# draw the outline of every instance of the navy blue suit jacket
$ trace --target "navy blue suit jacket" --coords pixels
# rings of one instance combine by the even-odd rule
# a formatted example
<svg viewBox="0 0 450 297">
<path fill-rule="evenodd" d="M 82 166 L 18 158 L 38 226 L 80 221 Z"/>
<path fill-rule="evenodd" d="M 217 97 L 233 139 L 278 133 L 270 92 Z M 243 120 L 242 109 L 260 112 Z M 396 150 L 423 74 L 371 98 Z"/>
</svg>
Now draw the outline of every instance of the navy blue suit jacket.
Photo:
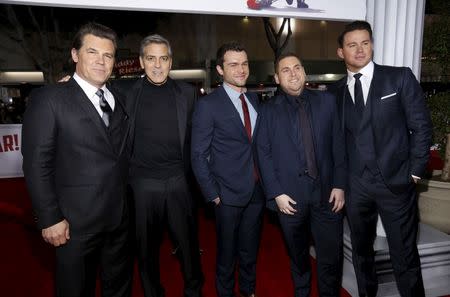
<svg viewBox="0 0 450 297">
<path fill-rule="evenodd" d="M 209 202 L 219 196 L 223 205 L 244 206 L 250 201 L 255 183 L 254 178 L 254 150 L 253 145 L 249 140 L 239 114 L 223 87 L 221 86 L 208 95 L 200 99 L 195 106 L 192 122 L 192 135 L 191 156 L 192 168 L 205 198 Z M 245 93 L 257 113 L 258 111 L 258 99 L 256 95 L 251 93 Z M 258 116 L 253 132 L 253 140 L 257 133 L 259 120 Z"/>
<path fill-rule="evenodd" d="M 267 199 L 267 206 L 272 209 L 276 207 L 274 198 L 281 194 L 286 194 L 296 201 L 301 200 L 298 187 L 298 176 L 304 174 L 299 157 L 303 149 L 298 146 L 298 112 L 291 106 L 285 93 L 281 93 L 263 106 L 261 114 L 261 122 L 257 140 L 257 152 L 260 171 Z M 338 118 L 335 97 L 327 92 L 304 90 L 302 96 L 309 101 L 315 151 L 320 180 L 322 201 L 327 201 L 333 187 L 345 190 L 346 176 L 345 145 L 340 123 Z"/>
<path fill-rule="evenodd" d="M 432 127 L 430 116 L 421 87 L 410 69 L 406 67 L 399 67 L 383 66 L 375 64 L 373 77 L 370 88 L 368 98 L 371 109 L 371 121 L 373 133 L 377 164 L 388 187 L 394 192 L 402 192 L 411 182 L 411 175 L 420 176 L 424 173 L 429 156 L 429 150 L 431 145 Z M 344 77 L 333 86 L 338 102 L 339 113 L 344 129 L 348 131 L 346 127 L 345 102 L 347 95 L 347 77 Z M 352 155 L 351 147 L 348 147 L 348 158 L 351 162 Z"/>
</svg>

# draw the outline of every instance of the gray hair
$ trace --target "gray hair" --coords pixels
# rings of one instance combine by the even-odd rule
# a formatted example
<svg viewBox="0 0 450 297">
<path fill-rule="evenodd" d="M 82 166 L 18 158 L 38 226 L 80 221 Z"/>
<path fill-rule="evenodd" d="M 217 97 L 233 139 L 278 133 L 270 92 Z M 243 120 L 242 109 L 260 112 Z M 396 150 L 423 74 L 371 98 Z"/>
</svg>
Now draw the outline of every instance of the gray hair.
<svg viewBox="0 0 450 297">
<path fill-rule="evenodd" d="M 153 34 L 146 37 L 141 41 L 140 46 L 140 56 L 143 57 L 144 57 L 144 48 L 151 44 L 163 44 L 167 46 L 168 50 L 169 57 L 172 58 L 172 50 L 169 41 L 160 35 L 156 34 Z"/>
</svg>

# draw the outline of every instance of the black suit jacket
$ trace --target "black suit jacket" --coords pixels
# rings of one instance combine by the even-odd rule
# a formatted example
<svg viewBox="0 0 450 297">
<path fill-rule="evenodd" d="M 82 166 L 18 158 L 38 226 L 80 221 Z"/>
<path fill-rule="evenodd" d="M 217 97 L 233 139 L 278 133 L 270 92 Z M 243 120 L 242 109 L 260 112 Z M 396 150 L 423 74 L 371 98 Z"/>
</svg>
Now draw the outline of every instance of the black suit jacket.
<svg viewBox="0 0 450 297">
<path fill-rule="evenodd" d="M 166 83 L 172 91 L 175 98 L 177 114 L 179 137 L 182 152 L 182 156 L 185 167 L 185 172 L 190 174 L 190 152 L 191 130 L 191 122 L 194 105 L 198 97 L 196 89 L 191 85 L 182 81 L 176 81 L 169 78 Z M 132 120 L 131 122 L 132 132 L 132 139 L 134 139 L 135 121 L 137 112 L 140 106 L 141 94 L 146 77 L 142 77 L 135 82 L 130 90 L 122 90 L 116 83 L 114 86 L 122 91 L 122 92 L 127 94 L 127 98 L 125 103 L 127 111 L 128 111 Z"/>
<path fill-rule="evenodd" d="M 432 127 L 429 113 L 421 87 L 409 68 L 385 66 L 374 64 L 374 72 L 368 96 L 368 102 L 371 112 L 370 116 L 376 155 L 377 164 L 388 187 L 395 192 L 402 192 L 411 182 L 411 175 L 421 176 L 425 170 L 429 155 L 429 150 L 431 145 Z M 347 76 L 330 88 L 337 96 L 339 112 L 342 124 L 347 134 L 349 133 L 345 108 L 345 101 L 349 95 L 347 91 Z M 347 156 L 350 162 L 353 154 L 349 152 Z M 347 152 L 351 149 L 347 138 Z"/>
<path fill-rule="evenodd" d="M 299 157 L 303 152 L 303 148 L 299 147 L 298 136 L 299 123 L 297 110 L 290 104 L 287 95 L 280 91 L 278 95 L 263 106 L 261 114 L 261 122 L 256 144 L 260 171 L 267 199 L 267 206 L 272 209 L 276 209 L 274 198 L 282 194 L 286 194 L 296 201 L 304 199 L 298 186 L 298 175 L 305 175 Z M 337 113 L 335 98 L 328 92 L 304 90 L 302 97 L 309 102 L 310 116 L 312 127 L 316 160 L 319 172 L 322 200 L 327 201 L 333 188 L 345 189 L 346 179 L 346 167 L 344 139 Z"/>
<path fill-rule="evenodd" d="M 129 117 L 125 111 L 122 95 L 113 92 L 116 105 L 108 130 L 97 111 L 73 77 L 68 82 L 44 87 L 33 93 L 26 111 L 22 131 L 22 141 L 23 167 L 26 181 L 39 228 L 45 228 L 53 225 L 65 218 L 69 222 L 71 230 L 86 233 L 99 232 L 112 229 L 119 225 L 125 212 L 125 195 L 128 169 L 129 133 Z"/>
<path fill-rule="evenodd" d="M 250 201 L 254 187 L 254 143 L 250 142 L 239 114 L 222 85 L 208 95 L 200 99 L 196 105 L 193 117 L 192 134 L 192 168 L 207 202 L 219 197 L 222 204 L 236 206 L 244 206 Z M 252 93 L 245 93 L 257 113 L 259 109 L 257 96 Z M 253 132 L 253 141 L 257 134 L 260 117 L 258 115 Z"/>
</svg>

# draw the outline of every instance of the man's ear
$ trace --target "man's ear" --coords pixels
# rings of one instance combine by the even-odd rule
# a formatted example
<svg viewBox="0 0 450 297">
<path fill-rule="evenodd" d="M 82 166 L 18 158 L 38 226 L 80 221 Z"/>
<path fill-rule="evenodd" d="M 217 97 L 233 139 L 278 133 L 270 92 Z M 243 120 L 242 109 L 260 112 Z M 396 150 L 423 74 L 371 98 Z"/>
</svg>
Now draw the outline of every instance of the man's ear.
<svg viewBox="0 0 450 297">
<path fill-rule="evenodd" d="M 343 50 L 342 48 L 338 48 L 337 50 L 337 54 L 339 58 L 344 59 Z"/>
<path fill-rule="evenodd" d="M 274 77 L 274 79 L 277 85 L 278 83 L 279 85 L 279 79 L 277 74 L 275 72 Z"/>
<path fill-rule="evenodd" d="M 216 65 L 216 69 L 218 73 L 222 76 L 223 76 L 223 72 L 224 74 L 222 67 L 220 65 Z"/>
<path fill-rule="evenodd" d="M 78 63 L 78 51 L 74 48 L 72 48 L 71 52 L 72 60 L 76 63 Z"/>
<path fill-rule="evenodd" d="M 142 57 L 140 56 L 139 58 L 141 69 L 144 69 L 144 62 Z"/>
</svg>

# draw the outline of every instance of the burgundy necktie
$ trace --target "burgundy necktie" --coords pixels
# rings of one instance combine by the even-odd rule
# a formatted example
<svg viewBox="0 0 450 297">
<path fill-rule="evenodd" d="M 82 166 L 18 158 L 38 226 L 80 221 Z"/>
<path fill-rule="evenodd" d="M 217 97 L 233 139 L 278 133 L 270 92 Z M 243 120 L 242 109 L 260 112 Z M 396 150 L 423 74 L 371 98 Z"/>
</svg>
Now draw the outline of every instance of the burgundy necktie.
<svg viewBox="0 0 450 297">
<path fill-rule="evenodd" d="M 244 124 L 246 132 L 250 142 L 251 142 L 252 139 L 251 124 L 248 106 L 245 100 L 245 98 L 244 94 L 241 93 L 239 97 L 241 101 L 242 108 L 244 117 Z"/>
<path fill-rule="evenodd" d="M 242 108 L 244 117 L 244 125 L 250 144 L 252 141 L 252 133 L 251 124 L 248 106 L 246 100 L 245 102 L 245 98 L 244 94 L 241 93 L 239 97 L 241 101 Z M 256 163 L 254 163 L 254 173 L 255 181 L 259 181 L 259 177 Z"/>
</svg>

